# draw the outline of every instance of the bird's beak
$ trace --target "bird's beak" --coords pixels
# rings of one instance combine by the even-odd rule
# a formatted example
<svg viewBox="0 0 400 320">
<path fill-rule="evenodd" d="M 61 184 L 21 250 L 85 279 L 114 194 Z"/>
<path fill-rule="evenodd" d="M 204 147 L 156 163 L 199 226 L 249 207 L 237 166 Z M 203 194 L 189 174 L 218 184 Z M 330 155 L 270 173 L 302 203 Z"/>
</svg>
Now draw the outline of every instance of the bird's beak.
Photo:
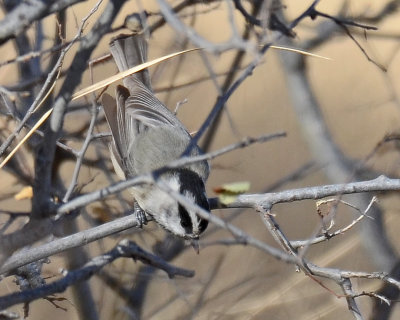
<svg viewBox="0 0 400 320">
<path fill-rule="evenodd" d="M 199 254 L 200 247 L 199 246 L 199 239 L 198 237 L 196 238 L 191 239 L 191 245 L 197 254 Z"/>
</svg>

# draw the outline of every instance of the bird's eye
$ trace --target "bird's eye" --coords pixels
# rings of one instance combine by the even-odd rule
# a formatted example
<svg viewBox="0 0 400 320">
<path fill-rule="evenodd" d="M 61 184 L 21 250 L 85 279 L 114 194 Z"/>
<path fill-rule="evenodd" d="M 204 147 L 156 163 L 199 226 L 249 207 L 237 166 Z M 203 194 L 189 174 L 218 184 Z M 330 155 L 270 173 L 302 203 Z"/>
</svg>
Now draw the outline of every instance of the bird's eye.
<svg viewBox="0 0 400 320">
<path fill-rule="evenodd" d="M 178 207 L 179 212 L 180 222 L 181 226 L 184 228 L 187 233 L 191 233 L 193 228 L 192 222 L 188 212 L 187 211 L 183 206 L 179 204 L 179 209 Z"/>
<path fill-rule="evenodd" d="M 181 220 L 181 222 L 180 222 L 182 227 L 186 228 L 190 226 L 190 223 L 189 222 L 185 220 Z"/>
</svg>

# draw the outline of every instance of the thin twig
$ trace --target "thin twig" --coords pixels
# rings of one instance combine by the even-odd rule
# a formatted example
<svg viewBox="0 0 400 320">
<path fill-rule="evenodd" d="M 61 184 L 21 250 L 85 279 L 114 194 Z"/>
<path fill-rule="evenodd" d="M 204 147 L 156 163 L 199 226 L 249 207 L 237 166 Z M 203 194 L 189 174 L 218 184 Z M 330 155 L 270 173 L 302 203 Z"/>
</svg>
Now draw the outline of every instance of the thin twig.
<svg viewBox="0 0 400 320">
<path fill-rule="evenodd" d="M 82 147 L 78 154 L 77 159 L 74 170 L 69 187 L 63 199 L 63 202 L 67 202 L 71 195 L 77 184 L 77 180 L 79 175 L 80 169 L 82 165 L 85 154 L 93 137 L 93 131 L 96 123 L 98 112 L 98 108 L 95 101 L 93 101 L 91 112 L 91 119 L 87 133 L 86 138 Z"/>
</svg>

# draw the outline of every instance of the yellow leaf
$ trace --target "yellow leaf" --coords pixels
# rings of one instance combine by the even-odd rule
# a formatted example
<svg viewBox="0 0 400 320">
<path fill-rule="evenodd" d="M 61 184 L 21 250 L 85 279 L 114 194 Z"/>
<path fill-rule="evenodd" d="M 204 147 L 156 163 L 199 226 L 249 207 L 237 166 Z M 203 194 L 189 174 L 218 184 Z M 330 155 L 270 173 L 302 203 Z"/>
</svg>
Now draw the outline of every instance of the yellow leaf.
<svg viewBox="0 0 400 320">
<path fill-rule="evenodd" d="M 220 203 L 225 204 L 223 205 L 228 205 L 236 201 L 237 195 L 227 194 L 220 194 L 218 197 Z"/>
<path fill-rule="evenodd" d="M 214 192 L 218 194 L 218 196 L 219 200 L 222 204 L 227 205 L 234 202 L 236 200 L 237 196 L 248 191 L 250 188 L 250 182 L 244 181 L 242 182 L 237 182 L 225 184 L 219 187 L 215 188 L 214 187 Z"/>
<path fill-rule="evenodd" d="M 31 186 L 25 186 L 27 187 L 23 187 L 20 192 L 17 193 L 14 197 L 15 200 L 31 199 L 33 196 L 33 190 Z"/>
<path fill-rule="evenodd" d="M 250 182 L 246 181 L 242 181 L 244 182 L 236 182 L 225 184 L 224 184 L 220 187 L 214 189 L 214 193 L 215 191 L 218 195 L 220 193 L 224 193 L 241 194 L 247 192 L 250 188 Z"/>
</svg>

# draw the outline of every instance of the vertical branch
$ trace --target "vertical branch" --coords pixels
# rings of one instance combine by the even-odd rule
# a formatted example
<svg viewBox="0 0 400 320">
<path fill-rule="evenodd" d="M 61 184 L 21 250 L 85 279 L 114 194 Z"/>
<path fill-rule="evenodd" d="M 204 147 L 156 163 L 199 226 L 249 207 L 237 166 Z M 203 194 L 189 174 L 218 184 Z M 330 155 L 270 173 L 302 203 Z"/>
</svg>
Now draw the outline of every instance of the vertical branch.
<svg viewBox="0 0 400 320">
<path fill-rule="evenodd" d="M 89 126 L 85 140 L 83 145 L 81 149 L 78 154 L 77 159 L 71 181 L 67 191 L 63 199 L 64 204 L 69 200 L 77 184 L 77 181 L 82 164 L 85 154 L 88 148 L 93 136 L 93 131 L 96 123 L 98 112 L 98 107 L 95 101 L 93 101 L 91 111 L 91 118 Z"/>
<path fill-rule="evenodd" d="M 355 320 L 364 320 L 364 318 L 361 313 L 357 304 L 354 297 L 354 293 L 352 289 L 352 284 L 349 278 L 343 278 L 339 283 L 343 291 L 346 296 L 346 300 L 350 311 L 353 315 Z"/>
</svg>

